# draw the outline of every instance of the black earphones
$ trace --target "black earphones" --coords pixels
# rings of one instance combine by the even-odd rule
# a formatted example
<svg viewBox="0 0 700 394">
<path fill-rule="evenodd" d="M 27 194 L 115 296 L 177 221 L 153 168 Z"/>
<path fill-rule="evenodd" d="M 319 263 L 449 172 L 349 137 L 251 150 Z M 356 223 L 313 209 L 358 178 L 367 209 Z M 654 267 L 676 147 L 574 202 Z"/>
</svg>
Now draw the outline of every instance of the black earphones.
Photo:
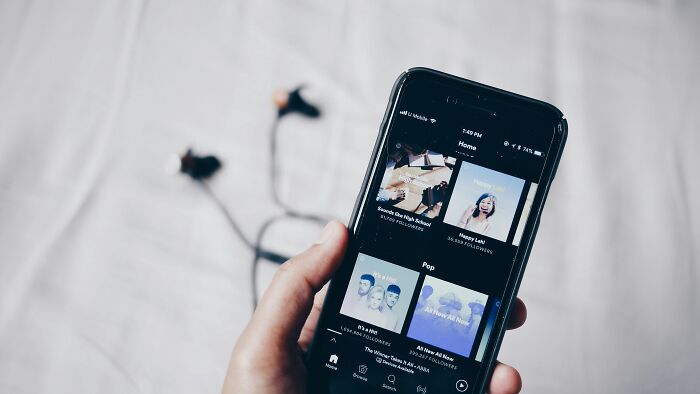
<svg viewBox="0 0 700 394">
<path fill-rule="evenodd" d="M 273 99 L 275 104 L 278 109 L 278 117 L 281 117 L 289 113 L 298 113 L 311 118 L 316 118 L 320 116 L 320 111 L 318 107 L 308 102 L 302 97 L 300 92 L 305 87 L 302 85 L 288 92 L 280 90 L 273 95 Z"/>
<path fill-rule="evenodd" d="M 279 196 L 277 185 L 277 169 L 278 153 L 276 147 L 276 141 L 281 118 L 290 113 L 296 113 L 309 118 L 318 118 L 321 114 L 320 109 L 303 98 L 300 92 L 305 86 L 301 85 L 291 91 L 279 90 L 273 94 L 273 101 L 278 111 L 270 130 L 270 191 L 276 205 L 283 210 L 283 213 L 268 218 L 258 230 L 255 238 L 249 238 L 235 219 L 231 212 L 210 187 L 207 180 L 217 172 L 222 166 L 222 162 L 215 155 L 196 155 L 190 147 L 184 155 L 178 157 L 179 161 L 174 163 L 182 174 L 185 174 L 194 180 L 218 207 L 227 220 L 233 230 L 246 247 L 253 251 L 251 275 L 251 289 L 254 309 L 257 304 L 258 293 L 256 280 L 258 263 L 263 259 L 274 263 L 281 264 L 290 258 L 262 247 L 261 242 L 266 231 L 273 224 L 282 219 L 288 218 L 301 219 L 321 224 L 327 221 L 327 218 L 314 214 L 298 212 L 283 202 Z"/>
<path fill-rule="evenodd" d="M 216 157 L 212 155 L 202 156 L 195 155 L 192 149 L 189 147 L 184 155 L 180 157 L 180 166 L 179 171 L 189 176 L 195 180 L 202 180 L 211 177 L 214 173 L 220 169 L 222 165 L 220 160 Z"/>
</svg>

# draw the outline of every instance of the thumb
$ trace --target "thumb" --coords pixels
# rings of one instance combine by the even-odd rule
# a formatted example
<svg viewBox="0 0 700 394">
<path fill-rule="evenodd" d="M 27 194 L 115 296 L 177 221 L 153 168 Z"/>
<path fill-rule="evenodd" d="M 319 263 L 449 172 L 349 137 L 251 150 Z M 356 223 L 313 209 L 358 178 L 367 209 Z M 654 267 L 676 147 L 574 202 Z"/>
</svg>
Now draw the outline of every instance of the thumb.
<svg viewBox="0 0 700 394">
<path fill-rule="evenodd" d="M 300 333 L 313 304 L 314 296 L 330 278 L 341 262 L 347 243 L 347 228 L 338 221 L 332 221 L 326 225 L 317 242 L 304 252 L 292 258 L 280 267 L 262 298 L 250 322 L 243 335 L 250 345 L 257 346 L 259 341 L 264 342 L 265 346 L 288 349 L 297 347 L 297 343 Z"/>
</svg>

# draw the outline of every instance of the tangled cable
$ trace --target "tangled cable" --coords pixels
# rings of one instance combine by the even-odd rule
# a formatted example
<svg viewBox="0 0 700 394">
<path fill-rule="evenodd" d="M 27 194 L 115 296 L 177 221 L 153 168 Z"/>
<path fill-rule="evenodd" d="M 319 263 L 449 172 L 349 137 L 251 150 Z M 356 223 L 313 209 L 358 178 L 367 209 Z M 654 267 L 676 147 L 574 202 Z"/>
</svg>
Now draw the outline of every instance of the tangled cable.
<svg viewBox="0 0 700 394">
<path fill-rule="evenodd" d="M 262 243 L 264 234 L 272 225 L 280 220 L 288 218 L 299 219 L 321 224 L 325 223 L 329 219 L 319 215 L 296 211 L 281 200 L 277 182 L 279 177 L 277 143 L 280 121 L 286 115 L 295 113 L 310 118 L 318 118 L 321 114 L 320 110 L 314 105 L 307 102 L 301 95 L 302 85 L 291 91 L 277 91 L 273 97 L 277 112 L 269 131 L 270 179 L 270 190 L 275 204 L 282 209 L 282 213 L 269 218 L 261 225 L 253 239 L 248 238 L 231 212 L 208 184 L 208 179 L 221 169 L 222 165 L 221 160 L 212 155 L 201 156 L 194 153 L 192 149 L 188 149 L 186 153 L 180 157 L 179 172 L 187 175 L 196 182 L 219 209 L 224 216 L 235 234 L 247 248 L 253 252 L 250 281 L 254 311 L 258 305 L 257 273 L 259 264 L 262 259 L 281 264 L 288 260 L 290 256 L 285 256 L 263 248 Z"/>
</svg>

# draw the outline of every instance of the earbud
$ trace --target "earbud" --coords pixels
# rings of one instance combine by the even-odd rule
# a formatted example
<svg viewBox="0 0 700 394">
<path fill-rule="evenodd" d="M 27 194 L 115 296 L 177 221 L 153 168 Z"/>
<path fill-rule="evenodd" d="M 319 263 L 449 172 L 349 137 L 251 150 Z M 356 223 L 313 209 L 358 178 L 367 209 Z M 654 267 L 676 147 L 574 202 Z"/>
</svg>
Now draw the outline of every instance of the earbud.
<svg viewBox="0 0 700 394">
<path fill-rule="evenodd" d="M 315 118 L 320 117 L 320 111 L 318 107 L 309 103 L 301 96 L 300 91 L 304 88 L 303 84 L 290 92 L 281 90 L 274 93 L 273 100 L 278 110 L 278 118 L 290 113 L 296 112 L 308 117 Z"/>
<path fill-rule="evenodd" d="M 202 180 L 210 177 L 221 168 L 222 164 L 218 158 L 212 155 L 204 156 L 198 156 L 193 153 L 192 149 L 188 149 L 184 156 L 180 156 L 180 166 L 179 171 L 187 175 L 196 180 Z"/>
</svg>

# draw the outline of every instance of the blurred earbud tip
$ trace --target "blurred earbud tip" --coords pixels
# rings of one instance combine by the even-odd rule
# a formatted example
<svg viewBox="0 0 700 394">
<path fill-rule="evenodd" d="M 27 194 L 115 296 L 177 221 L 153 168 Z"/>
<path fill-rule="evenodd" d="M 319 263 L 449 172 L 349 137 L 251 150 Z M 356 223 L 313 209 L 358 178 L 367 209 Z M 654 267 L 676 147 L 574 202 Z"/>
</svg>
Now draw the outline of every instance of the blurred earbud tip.
<svg viewBox="0 0 700 394">
<path fill-rule="evenodd" d="M 273 93 L 273 101 L 278 110 L 282 110 L 282 109 L 286 108 L 289 102 L 289 93 L 287 90 L 279 89 Z"/>
</svg>

